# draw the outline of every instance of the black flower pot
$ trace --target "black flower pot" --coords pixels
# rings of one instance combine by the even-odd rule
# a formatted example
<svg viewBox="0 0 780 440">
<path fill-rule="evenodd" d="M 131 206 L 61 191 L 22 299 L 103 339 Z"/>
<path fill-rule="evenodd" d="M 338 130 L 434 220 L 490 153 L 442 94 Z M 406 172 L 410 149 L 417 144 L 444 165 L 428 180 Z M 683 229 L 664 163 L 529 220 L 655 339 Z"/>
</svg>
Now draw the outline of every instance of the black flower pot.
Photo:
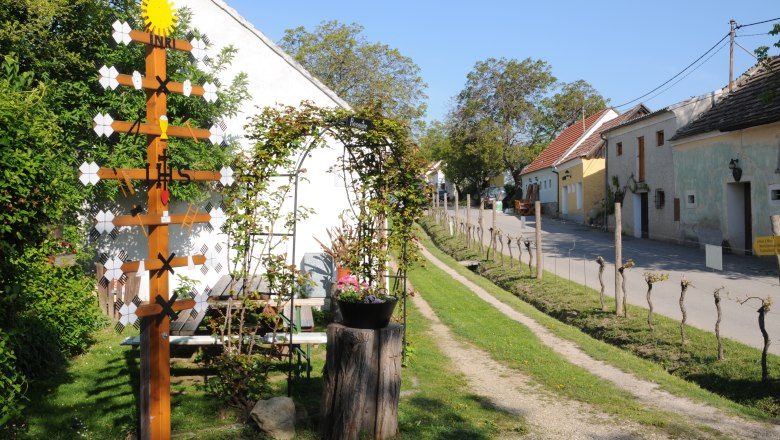
<svg viewBox="0 0 780 440">
<path fill-rule="evenodd" d="M 389 323 L 391 317 L 398 300 L 394 297 L 388 297 L 384 303 L 373 304 L 346 302 L 335 300 L 341 313 L 342 324 L 349 327 L 364 329 L 380 329 L 386 327 Z"/>
</svg>

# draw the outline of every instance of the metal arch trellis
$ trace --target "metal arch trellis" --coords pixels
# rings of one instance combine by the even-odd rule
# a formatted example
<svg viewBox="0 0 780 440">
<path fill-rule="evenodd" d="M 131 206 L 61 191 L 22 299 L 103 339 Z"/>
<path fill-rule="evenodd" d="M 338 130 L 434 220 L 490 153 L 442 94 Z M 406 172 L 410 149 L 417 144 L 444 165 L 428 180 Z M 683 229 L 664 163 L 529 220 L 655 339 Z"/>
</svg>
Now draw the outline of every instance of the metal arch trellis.
<svg viewBox="0 0 780 440">
<path fill-rule="evenodd" d="M 339 131 L 333 129 L 334 127 L 345 126 L 360 130 L 369 130 L 373 128 L 373 124 L 368 120 L 351 117 L 346 119 L 328 123 L 316 133 L 312 135 L 310 140 L 299 157 L 294 172 L 289 174 L 293 179 L 293 204 L 292 239 L 292 253 L 291 258 L 294 264 L 296 262 L 298 211 L 298 197 L 299 177 L 305 161 L 310 155 L 313 149 L 318 145 L 318 141 L 327 133 L 337 139 L 344 147 L 344 152 L 349 155 L 352 160 L 356 160 L 355 153 L 355 147 L 383 147 L 392 146 L 386 138 L 384 143 L 361 145 L 357 145 L 351 142 L 347 142 Z M 406 359 L 406 353 L 407 289 L 407 275 L 405 267 L 400 275 L 395 275 L 396 281 L 400 278 L 403 282 L 403 294 L 402 298 L 403 306 L 403 358 Z M 292 394 L 292 368 L 293 356 L 290 352 L 288 374 L 288 397 Z M 349 188 L 345 186 L 346 193 L 350 208 L 357 218 L 350 196 Z M 405 239 L 402 245 L 402 257 L 405 261 L 407 255 L 407 243 Z M 294 310 L 294 296 L 290 298 L 290 310 Z M 288 340 L 292 340 L 293 325 L 289 325 L 290 333 Z M 346 170 L 344 170 L 344 178 L 346 183 Z M 391 153 L 395 154 L 392 148 Z"/>
</svg>

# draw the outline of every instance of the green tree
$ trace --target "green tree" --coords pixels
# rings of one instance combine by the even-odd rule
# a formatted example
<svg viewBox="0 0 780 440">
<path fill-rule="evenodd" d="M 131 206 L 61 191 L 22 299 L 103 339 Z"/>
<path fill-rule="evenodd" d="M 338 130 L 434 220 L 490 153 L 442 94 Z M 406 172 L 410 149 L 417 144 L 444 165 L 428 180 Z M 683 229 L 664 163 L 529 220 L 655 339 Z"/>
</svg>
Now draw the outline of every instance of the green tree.
<svg viewBox="0 0 780 440">
<path fill-rule="evenodd" d="M 418 137 L 418 142 L 422 156 L 426 160 L 430 162 L 437 161 L 442 159 L 445 151 L 449 148 L 449 142 L 448 133 L 450 129 L 442 121 L 431 121 L 433 122 L 421 124 L 421 133 Z"/>
<path fill-rule="evenodd" d="M 539 109 L 546 94 L 556 80 L 546 62 L 529 58 L 522 60 L 490 58 L 476 63 L 473 70 L 468 74 L 465 88 L 457 95 L 455 106 L 448 117 L 450 126 L 455 127 L 451 133 L 451 141 L 454 147 L 447 163 L 448 168 L 453 167 L 450 161 L 454 160 L 462 146 L 476 162 L 471 165 L 475 169 L 468 170 L 458 166 L 455 172 L 468 171 L 471 176 L 463 176 L 481 187 L 484 178 L 504 170 L 512 171 L 516 187 L 520 187 L 519 176 L 523 147 L 528 143 L 534 122 L 538 119 Z"/>
<path fill-rule="evenodd" d="M 565 128 L 581 117 L 583 113 L 590 114 L 605 107 L 607 101 L 586 81 L 580 80 L 569 83 L 559 83 L 553 75 L 550 65 L 541 60 L 526 59 L 521 61 L 491 58 L 477 63 L 468 75 L 466 85 L 456 98 L 455 106 L 448 116 L 450 145 L 446 155 L 448 178 L 468 180 L 481 187 L 486 178 L 508 170 L 512 174 L 516 188 L 521 188 L 520 171 L 528 164 Z"/>
<path fill-rule="evenodd" d="M 566 128 L 581 119 L 605 108 L 608 102 L 590 84 L 583 80 L 579 80 L 569 83 L 561 83 L 558 87 L 558 92 L 551 96 L 545 97 L 541 104 L 537 120 L 532 124 L 533 130 L 531 144 L 547 145 Z"/>
<path fill-rule="evenodd" d="M 770 48 L 767 46 L 761 46 L 755 50 L 755 52 L 760 61 L 766 60 L 769 56 L 769 52 Z M 767 34 L 774 36 L 780 35 L 780 23 L 775 23 L 772 28 Z M 775 43 L 772 45 L 776 48 L 780 48 L 780 39 Z"/>
<path fill-rule="evenodd" d="M 404 56 L 396 49 L 385 44 L 369 42 L 362 34 L 363 27 L 355 23 L 348 25 L 335 21 L 323 21 L 311 32 L 302 27 L 287 30 L 278 45 L 332 90 L 355 108 L 373 106 L 373 102 L 381 102 L 385 113 L 397 119 L 410 123 L 416 122 L 424 115 L 426 108 L 424 90 L 427 86 L 420 76 L 420 69 L 411 58 Z"/>
<path fill-rule="evenodd" d="M 84 231 L 79 228 L 79 212 L 85 205 L 108 205 L 119 189 L 116 181 L 104 181 L 94 187 L 83 188 L 78 178 L 78 166 L 87 159 L 103 166 L 143 167 L 146 151 L 145 137 L 117 133 L 108 141 L 96 137 L 90 126 L 96 112 L 109 113 L 117 120 L 135 120 L 145 105 L 145 94 L 127 87 L 104 91 L 97 80 L 100 65 L 114 66 L 123 73 L 144 70 L 144 46 L 136 44 L 116 46 L 111 35 L 113 20 L 140 22 L 140 6 L 133 0 L 0 0 L 0 53 L 7 55 L 0 70 L 0 207 L 0 339 L 13 349 L 12 356 L 1 352 L 0 384 L 53 374 L 66 357 L 86 349 L 90 335 L 99 321 L 93 296 L 94 278 L 83 272 L 80 265 L 60 269 L 46 262 L 46 257 L 63 251 L 63 239 L 69 252 L 78 252 L 86 264 L 94 256 L 83 251 Z M 173 124 L 181 124 L 187 116 L 192 126 L 209 127 L 225 115 L 235 114 L 241 100 L 247 96 L 245 75 L 240 75 L 222 88 L 216 105 L 197 99 L 170 95 L 168 115 Z M 230 148 L 184 139 L 169 142 L 173 166 L 188 164 L 194 169 L 217 169 L 231 159 Z M 184 52 L 168 52 L 168 78 L 174 81 L 212 82 L 236 53 L 227 47 L 203 71 Z M 182 185 L 172 189 L 176 198 L 202 197 L 204 187 Z M 187 11 L 180 11 L 180 22 L 173 36 L 183 39 L 189 29 Z M 20 400 L 17 387 L 3 386 L 1 399 Z M 5 371 L 11 358 L 16 372 L 13 376 Z M 12 414 L 14 405 L 3 405 L 1 411 Z M 52 230 L 65 231 L 62 239 L 51 234 Z M 16 397 L 4 395 L 9 390 L 17 392 Z"/>
</svg>

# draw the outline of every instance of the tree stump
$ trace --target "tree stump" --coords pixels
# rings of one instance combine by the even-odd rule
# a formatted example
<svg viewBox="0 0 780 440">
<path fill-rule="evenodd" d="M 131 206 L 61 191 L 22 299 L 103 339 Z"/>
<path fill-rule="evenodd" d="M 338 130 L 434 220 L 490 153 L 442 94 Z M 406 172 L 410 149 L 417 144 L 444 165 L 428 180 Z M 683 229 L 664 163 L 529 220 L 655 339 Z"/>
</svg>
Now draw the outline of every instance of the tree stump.
<svg viewBox="0 0 780 440">
<path fill-rule="evenodd" d="M 391 438 L 398 433 L 398 403 L 400 394 L 403 326 L 391 322 L 386 328 L 376 330 L 351 328 L 340 324 L 330 324 L 327 329 L 327 352 L 323 378 L 322 418 L 320 428 L 321 439 L 347 440 L 363 438 L 372 438 L 376 440 Z"/>
</svg>

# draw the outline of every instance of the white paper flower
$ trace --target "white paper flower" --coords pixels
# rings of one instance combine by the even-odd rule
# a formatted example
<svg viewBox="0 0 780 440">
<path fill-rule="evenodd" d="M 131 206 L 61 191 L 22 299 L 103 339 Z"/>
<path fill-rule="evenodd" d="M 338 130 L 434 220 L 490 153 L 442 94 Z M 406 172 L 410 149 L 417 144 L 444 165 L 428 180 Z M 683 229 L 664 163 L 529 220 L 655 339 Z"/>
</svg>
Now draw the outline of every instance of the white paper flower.
<svg viewBox="0 0 780 440">
<path fill-rule="evenodd" d="M 191 52 L 194 58 L 198 61 L 202 60 L 206 53 L 206 46 L 205 42 L 197 38 L 193 38 L 195 39 L 191 40 L 192 50 Z"/>
<path fill-rule="evenodd" d="M 225 223 L 226 219 L 224 211 L 219 207 L 213 210 L 212 210 L 210 214 L 210 218 L 209 222 L 213 228 L 218 230 L 222 228 Z"/>
<path fill-rule="evenodd" d="M 212 126 L 209 130 L 211 134 L 209 138 L 212 144 L 217 145 L 222 143 L 224 139 L 224 135 L 225 133 L 219 123 Z"/>
<path fill-rule="evenodd" d="M 142 76 L 140 72 L 136 71 L 134 71 L 132 75 L 132 79 L 133 85 L 135 89 L 140 90 L 142 89 Z"/>
<path fill-rule="evenodd" d="M 100 136 L 104 136 L 109 137 L 114 131 L 112 127 L 113 119 L 110 115 L 98 113 L 93 119 L 95 123 L 94 131 Z"/>
<path fill-rule="evenodd" d="M 117 20 L 111 25 L 114 31 L 112 35 L 116 42 L 128 45 L 132 40 L 129 34 L 131 30 L 131 28 L 127 22 L 121 22 Z"/>
<path fill-rule="evenodd" d="M 216 251 L 215 249 L 210 249 L 205 253 L 206 262 L 205 264 L 213 268 L 214 267 L 218 264 L 219 264 L 219 255 Z"/>
<path fill-rule="evenodd" d="M 203 98 L 208 102 L 216 102 L 218 98 L 217 93 L 218 89 L 216 85 L 209 82 L 203 84 L 204 91 Z"/>
<path fill-rule="evenodd" d="M 110 233 L 115 227 L 113 223 L 114 215 L 111 211 L 102 211 L 102 210 L 97 213 L 96 218 L 97 223 L 95 227 L 98 232 L 102 234 L 103 232 Z"/>
<path fill-rule="evenodd" d="M 79 170 L 82 174 L 79 178 L 82 184 L 86 185 L 90 184 L 94 185 L 101 179 L 98 175 L 99 167 L 94 161 L 90 163 L 85 162 L 80 165 Z"/>
<path fill-rule="evenodd" d="M 195 300 L 195 306 L 193 307 L 198 313 L 203 312 L 207 310 L 209 306 L 208 301 L 209 295 L 205 292 L 199 293 L 192 298 Z"/>
<path fill-rule="evenodd" d="M 221 178 L 220 179 L 220 183 L 224 186 L 230 186 L 234 183 L 233 172 L 232 168 L 223 166 L 220 171 Z"/>
<path fill-rule="evenodd" d="M 183 95 L 188 97 L 191 95 L 192 89 L 192 85 L 190 80 L 185 80 L 183 83 Z"/>
<path fill-rule="evenodd" d="M 138 320 L 136 313 L 137 308 L 136 304 L 132 303 L 128 304 L 124 304 L 120 307 L 119 311 L 120 317 L 119 321 L 123 326 L 127 326 L 132 325 Z"/>
<path fill-rule="evenodd" d="M 115 279 L 120 279 L 123 273 L 122 268 L 123 261 L 116 257 L 112 257 L 106 261 L 104 266 L 106 270 L 104 276 L 109 282 Z"/>
<path fill-rule="evenodd" d="M 99 83 L 106 89 L 110 89 L 114 90 L 119 84 L 117 79 L 118 75 L 118 72 L 115 67 L 108 67 L 104 65 L 99 69 L 100 76 Z"/>
</svg>

